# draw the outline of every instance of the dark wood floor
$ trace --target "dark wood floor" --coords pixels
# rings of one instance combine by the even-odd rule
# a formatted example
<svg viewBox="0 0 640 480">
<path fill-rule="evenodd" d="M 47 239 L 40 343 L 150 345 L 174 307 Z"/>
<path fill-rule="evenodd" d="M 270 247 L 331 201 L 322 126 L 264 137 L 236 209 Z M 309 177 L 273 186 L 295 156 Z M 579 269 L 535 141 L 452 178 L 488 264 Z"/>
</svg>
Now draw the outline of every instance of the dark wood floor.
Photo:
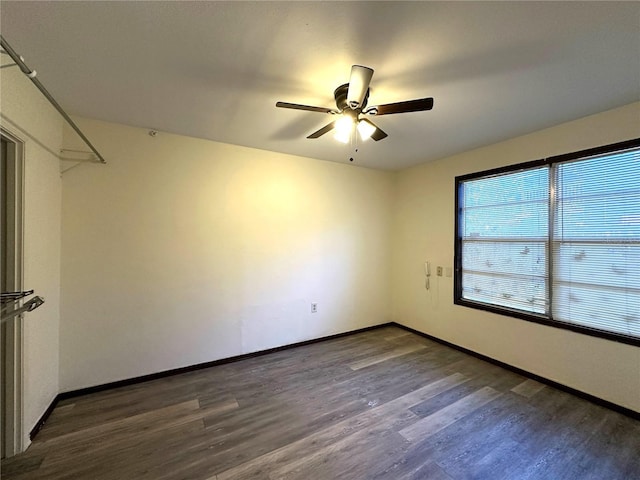
<svg viewBox="0 0 640 480">
<path fill-rule="evenodd" d="M 570 479 L 627 480 L 640 478 L 640 422 L 395 327 L 383 328 L 194 372 L 71 399 L 60 403 L 27 452 L 2 462 L 2 478 L 9 480 L 44 479 L 191 480 L 294 479 L 317 480 L 498 479 Z"/>
</svg>

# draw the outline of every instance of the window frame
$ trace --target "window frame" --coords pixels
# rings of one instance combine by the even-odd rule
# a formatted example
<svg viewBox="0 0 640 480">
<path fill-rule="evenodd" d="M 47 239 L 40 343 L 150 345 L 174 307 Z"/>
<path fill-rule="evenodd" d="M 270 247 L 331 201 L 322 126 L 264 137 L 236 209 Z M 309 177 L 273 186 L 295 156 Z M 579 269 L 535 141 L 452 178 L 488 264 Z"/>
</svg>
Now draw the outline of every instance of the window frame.
<svg viewBox="0 0 640 480">
<path fill-rule="evenodd" d="M 581 159 L 640 147 L 640 138 L 555 156 L 462 175 L 455 177 L 454 202 L 455 213 L 454 226 L 454 304 L 520 319 L 540 324 L 563 329 L 640 347 L 640 338 L 623 334 L 562 321 L 553 319 L 552 307 L 553 297 L 552 287 L 553 279 L 552 230 L 556 204 L 554 195 L 555 165 Z M 470 300 L 462 297 L 462 250 L 463 242 L 460 230 L 462 222 L 461 198 L 463 182 L 542 167 L 549 166 L 549 215 L 550 229 L 547 237 L 546 244 L 548 263 L 547 276 L 549 305 L 545 314 L 538 314 L 487 303 Z"/>
</svg>

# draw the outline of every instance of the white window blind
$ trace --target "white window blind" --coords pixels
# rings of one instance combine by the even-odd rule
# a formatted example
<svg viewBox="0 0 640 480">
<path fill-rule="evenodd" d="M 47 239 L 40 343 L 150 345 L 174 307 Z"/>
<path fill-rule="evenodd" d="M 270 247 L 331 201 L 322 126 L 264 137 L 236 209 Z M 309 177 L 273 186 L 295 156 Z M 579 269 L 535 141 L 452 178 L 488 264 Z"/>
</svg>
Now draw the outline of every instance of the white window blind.
<svg viewBox="0 0 640 480">
<path fill-rule="evenodd" d="M 640 346 L 640 138 L 611 145 L 455 178 L 457 193 L 455 303 L 583 332 Z"/>
<path fill-rule="evenodd" d="M 532 313 L 544 314 L 547 310 L 547 248 L 549 221 L 549 168 L 544 167 L 467 181 L 461 185 L 460 233 L 462 264 L 462 297 L 467 300 L 491 304 Z"/>
<path fill-rule="evenodd" d="M 640 338 L 640 148 L 627 151 L 564 163 L 556 164 L 556 205 L 553 230 L 552 316 L 556 320 Z"/>
</svg>

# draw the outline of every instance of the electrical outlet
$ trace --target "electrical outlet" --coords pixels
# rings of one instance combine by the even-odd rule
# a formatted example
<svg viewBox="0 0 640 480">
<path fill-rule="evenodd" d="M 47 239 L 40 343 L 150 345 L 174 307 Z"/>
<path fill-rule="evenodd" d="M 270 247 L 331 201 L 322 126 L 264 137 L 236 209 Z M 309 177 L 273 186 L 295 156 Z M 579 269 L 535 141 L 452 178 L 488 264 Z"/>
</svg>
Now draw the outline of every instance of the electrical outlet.
<svg viewBox="0 0 640 480">
<path fill-rule="evenodd" d="M 318 309 L 318 304 L 314 302 L 312 302 L 311 305 L 311 313 L 317 313 Z"/>
<path fill-rule="evenodd" d="M 443 274 L 443 267 L 439 266 L 437 268 L 437 276 L 442 276 Z"/>
</svg>

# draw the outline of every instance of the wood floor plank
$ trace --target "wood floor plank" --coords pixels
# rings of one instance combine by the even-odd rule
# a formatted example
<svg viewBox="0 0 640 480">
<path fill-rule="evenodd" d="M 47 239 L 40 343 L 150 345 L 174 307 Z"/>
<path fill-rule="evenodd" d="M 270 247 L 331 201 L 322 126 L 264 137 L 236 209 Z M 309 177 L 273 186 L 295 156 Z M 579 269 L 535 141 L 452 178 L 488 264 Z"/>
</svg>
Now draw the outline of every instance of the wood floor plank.
<svg viewBox="0 0 640 480">
<path fill-rule="evenodd" d="M 190 426 L 195 426 L 198 431 L 204 429 L 203 419 L 207 416 L 218 415 L 224 412 L 238 408 L 237 403 L 228 401 L 202 408 L 198 408 L 196 399 L 180 410 L 176 408 L 171 412 L 167 409 L 140 415 L 130 419 L 123 419 L 122 423 L 105 425 L 106 430 L 96 432 L 95 428 L 88 432 L 82 431 L 68 434 L 59 438 L 60 446 L 53 452 L 46 455 L 42 467 L 48 468 L 63 464 L 72 456 L 79 460 L 86 459 L 87 461 L 98 456 L 113 444 L 117 444 L 121 446 L 142 441 L 151 442 L 171 431 L 185 425 Z M 39 449 L 51 450 L 53 442 L 49 440 L 37 445 Z"/>
<path fill-rule="evenodd" d="M 43 460 L 44 456 L 33 455 L 29 456 L 23 455 L 11 457 L 2 460 L 2 465 L 0 471 L 0 478 L 3 476 L 22 474 L 27 474 L 40 468 Z"/>
<path fill-rule="evenodd" d="M 490 387 L 483 387 L 475 392 L 436 412 L 407 427 L 400 431 L 400 434 L 409 441 L 415 441 L 427 437 L 436 433 L 457 421 L 463 417 L 498 397 L 502 394 Z"/>
<path fill-rule="evenodd" d="M 357 370 L 392 359 L 420 350 L 425 349 L 426 345 L 417 344 L 397 347 L 390 351 L 369 357 L 353 363 L 349 364 L 349 367 L 353 370 Z"/>
<path fill-rule="evenodd" d="M 392 329 L 386 332 L 380 332 L 383 339 L 387 341 L 391 341 L 401 339 L 413 339 L 417 337 L 411 333 L 405 330 L 397 329 Z"/>
<path fill-rule="evenodd" d="M 354 433 L 383 421 L 389 423 L 401 421 L 406 417 L 413 417 L 412 413 L 406 409 L 420 402 L 467 380 L 464 376 L 457 374 L 453 375 L 429 384 L 415 391 L 324 429 L 293 443 L 231 469 L 218 473 L 218 480 L 254 478 L 256 473 L 272 470 L 282 465 L 286 465 L 294 461 L 301 456 L 305 456 Z"/>
<path fill-rule="evenodd" d="M 536 381 L 531 379 L 528 379 L 511 389 L 511 391 L 515 393 L 523 396 L 527 398 L 531 397 L 543 389 L 545 385 Z"/>
<path fill-rule="evenodd" d="M 414 470 L 398 476 L 390 476 L 380 477 L 381 480 L 384 478 L 392 478 L 395 480 L 422 480 L 426 479 L 431 480 L 454 480 L 453 477 L 449 476 L 440 466 L 433 462 L 427 461 Z"/>
<path fill-rule="evenodd" d="M 531 407 L 522 404 L 517 396 L 513 394 L 503 394 L 495 400 L 480 408 L 441 431 L 420 441 L 416 442 L 414 450 L 408 453 L 407 462 L 423 462 L 425 458 L 435 462 L 449 475 L 453 478 L 463 478 L 471 472 L 475 472 L 475 467 L 478 462 L 487 455 L 500 448 L 503 443 L 512 441 L 507 433 L 523 422 L 535 411 Z"/>
<path fill-rule="evenodd" d="M 110 435 L 135 434 L 138 428 L 147 423 L 155 423 L 164 419 L 186 412 L 191 412 L 199 410 L 199 405 L 197 399 L 188 401 L 143 413 L 112 420 L 95 426 L 85 428 L 44 440 L 37 445 L 47 448 L 56 443 L 62 443 L 67 445 L 78 441 L 83 443 L 97 440 Z"/>
<path fill-rule="evenodd" d="M 98 425 L 127 416 L 132 416 L 177 404 L 197 398 L 197 392 L 202 389 L 201 382 L 194 376 L 187 374 L 182 384 L 172 377 L 167 379 L 160 379 L 124 388 L 117 388 L 111 391 L 97 392 L 75 400 L 75 406 L 67 418 L 61 421 L 51 420 L 47 422 L 47 428 L 42 430 L 39 435 L 39 439 L 44 440 Z"/>
<path fill-rule="evenodd" d="M 547 448 L 537 450 L 537 460 L 521 475 L 526 479 L 540 478 L 543 476 L 561 478 L 599 479 L 608 478 L 640 478 L 640 423 L 630 424 L 618 414 L 604 410 L 594 404 L 590 409 L 595 415 L 584 415 L 583 409 L 567 412 L 554 434 L 547 435 Z"/>
<path fill-rule="evenodd" d="M 464 480 L 468 479 L 517 480 L 624 480 L 640 478 L 640 422 L 394 326 L 373 330 L 165 378 L 94 393 L 61 401 L 27 452 L 1 462 L 3 480 L 303 480 Z"/>
<path fill-rule="evenodd" d="M 423 458 L 417 461 L 408 462 L 405 454 L 405 458 L 397 457 L 395 462 L 366 479 L 368 480 L 422 480 L 426 479 L 431 480 L 454 480 L 453 477 L 449 476 L 441 467 L 431 460 Z"/>
<path fill-rule="evenodd" d="M 311 478 L 336 479 L 348 478 L 355 471 L 364 478 L 370 478 L 376 470 L 391 463 L 405 451 L 406 447 L 404 439 L 393 430 L 382 424 L 377 424 L 368 430 L 362 430 L 342 439 L 315 452 L 270 472 L 269 476 L 270 480 L 306 480 Z M 413 421 L 413 416 L 408 414 L 404 421 L 409 422 Z M 371 457 L 376 458 L 375 462 L 370 461 Z M 374 437 L 376 442 L 371 442 Z"/>
<path fill-rule="evenodd" d="M 76 480 L 80 479 L 103 480 L 133 479 L 142 480 L 146 471 L 154 465 L 164 465 L 172 455 L 177 455 L 183 445 L 203 429 L 201 420 L 197 420 L 190 423 L 163 430 L 161 434 L 142 435 L 136 438 L 129 438 L 120 442 L 106 442 L 91 445 L 88 454 L 74 455 L 72 451 L 56 450 L 57 461 L 52 461 L 38 469 L 25 475 L 9 475 L 5 478 L 12 480 Z M 45 461 L 48 457 L 50 453 L 45 455 Z"/>
</svg>

